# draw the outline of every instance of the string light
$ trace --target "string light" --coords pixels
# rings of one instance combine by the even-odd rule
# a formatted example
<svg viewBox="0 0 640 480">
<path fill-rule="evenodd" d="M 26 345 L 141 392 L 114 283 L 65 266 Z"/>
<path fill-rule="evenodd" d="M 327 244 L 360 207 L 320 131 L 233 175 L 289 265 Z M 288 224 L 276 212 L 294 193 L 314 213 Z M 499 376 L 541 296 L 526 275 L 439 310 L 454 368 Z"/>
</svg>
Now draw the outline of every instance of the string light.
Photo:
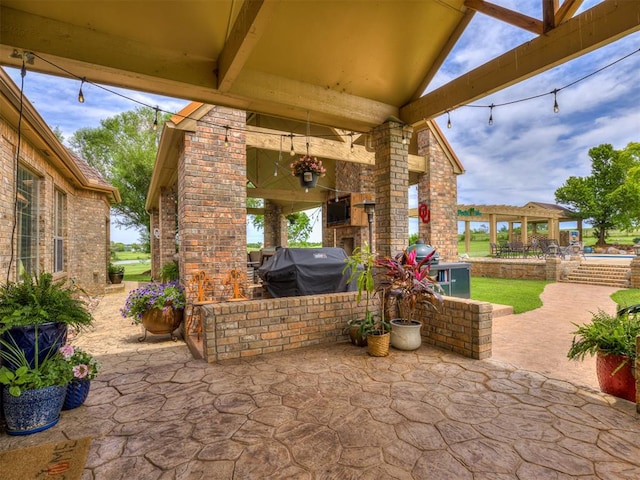
<svg viewBox="0 0 640 480">
<path fill-rule="evenodd" d="M 404 145 L 408 144 L 407 139 L 405 135 L 404 128 L 402 131 L 402 136 L 401 143 Z"/>
<path fill-rule="evenodd" d="M 85 99 L 83 93 L 82 87 L 86 80 L 85 76 L 84 78 L 83 76 L 79 90 L 78 97 L 78 102 L 80 103 L 84 103 L 85 101 Z"/>
<path fill-rule="evenodd" d="M 12 57 L 18 58 L 22 55 L 23 61 L 21 75 L 23 79 L 26 74 L 25 57 L 28 64 L 33 64 L 36 58 L 56 68 L 70 77 L 81 80 L 81 84 L 77 100 L 81 103 L 85 102 L 82 88 L 85 82 L 112 94 L 120 97 L 148 108 L 154 108 L 149 105 L 141 101 L 118 92 L 102 85 L 92 82 L 85 77 L 81 77 L 43 57 L 33 52 L 25 51 L 21 54 L 14 50 Z M 559 106 L 557 100 L 557 93 L 605 70 L 640 52 L 639 48 L 568 84 L 549 92 L 498 104 L 486 105 L 460 104 L 455 108 L 464 107 L 468 107 L 487 108 L 504 106 L 536 99 L 546 95 L 554 94 L 554 112 L 559 113 Z M 222 126 L 202 119 L 194 119 L 193 117 L 179 113 L 162 110 L 163 113 L 167 113 L 185 119 L 192 119 L 206 125 L 211 125 L 217 127 Z M 315 136 L 321 138 L 335 137 L 335 132 L 328 134 L 316 134 Z M 295 155 L 293 144 L 294 133 L 290 133 L 291 143 L 291 156 Z M 446 110 L 447 118 L 447 128 L 451 128 L 450 110 Z M 263 132 L 267 135 L 283 135 L 279 133 Z M 155 107 L 156 112 L 160 111 L 159 107 Z M 341 135 L 348 135 L 352 138 L 353 133 Z M 237 130 L 246 131 L 246 128 Z M 230 130 L 232 127 L 224 127 Z M 492 114 L 490 118 L 492 121 Z"/>
<path fill-rule="evenodd" d="M 224 143 L 225 147 L 228 147 L 229 145 L 229 140 L 228 133 L 230 128 L 229 126 L 225 126 L 225 134 Z"/>
<path fill-rule="evenodd" d="M 153 129 L 155 132 L 158 128 L 158 114 L 159 108 L 157 105 L 155 108 L 155 116 L 153 124 Z"/>
<path fill-rule="evenodd" d="M 274 172 L 273 176 L 277 178 L 278 174 L 279 165 L 282 160 L 282 153 L 283 141 L 283 137 L 281 134 L 280 139 L 280 147 L 279 151 L 278 160 L 276 163 Z"/>
</svg>

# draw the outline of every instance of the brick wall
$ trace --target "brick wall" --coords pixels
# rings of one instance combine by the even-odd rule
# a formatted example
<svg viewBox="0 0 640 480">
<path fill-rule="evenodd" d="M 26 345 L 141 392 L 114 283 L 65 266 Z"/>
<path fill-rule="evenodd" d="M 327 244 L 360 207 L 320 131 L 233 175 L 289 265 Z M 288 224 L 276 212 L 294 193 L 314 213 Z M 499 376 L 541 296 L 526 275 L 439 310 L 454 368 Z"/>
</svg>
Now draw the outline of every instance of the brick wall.
<svg viewBox="0 0 640 480">
<path fill-rule="evenodd" d="M 430 130 L 426 129 L 417 132 L 418 148 L 418 154 L 426 157 L 428 168 L 427 172 L 420 176 L 418 187 L 418 201 L 426 203 L 431 213 L 430 222 L 426 224 L 419 220 L 419 235 L 426 243 L 436 247 L 443 262 L 457 261 L 458 254 L 457 247 L 457 179 L 452 166 Z"/>
<path fill-rule="evenodd" d="M 184 148 L 180 155 L 178 165 L 179 253 L 180 277 L 185 284 L 197 271 L 204 270 L 215 286 L 215 298 L 219 300 L 227 298 L 229 289 L 225 282 L 232 268 L 246 272 L 247 253 L 246 248 L 246 144 L 244 131 L 246 124 L 244 111 L 215 106 L 197 123 L 195 132 L 185 132 Z M 225 145 L 226 126 L 230 126 L 228 140 L 229 146 Z"/>
<path fill-rule="evenodd" d="M 371 194 L 371 198 L 375 198 L 374 183 L 374 170 L 371 166 L 348 162 L 335 161 L 335 174 L 336 190 L 338 190 L 338 196 L 344 196 L 350 193 L 367 193 Z M 368 227 L 352 226 L 326 227 L 327 215 L 326 203 L 323 207 L 323 246 L 343 248 L 350 254 L 352 249 L 356 247 L 362 247 L 364 243 L 369 241 L 368 234 Z M 373 237 L 375 238 L 375 220 L 374 218 L 373 229 Z M 335 194 L 330 194 L 329 202 L 335 198 Z M 375 240 L 374 241 L 374 252 L 375 250 Z"/>
<path fill-rule="evenodd" d="M 208 362 L 252 356 L 300 348 L 312 345 L 333 343 L 348 340 L 344 330 L 350 318 L 361 318 L 364 314 L 364 305 L 356 305 L 356 291 L 326 295 L 305 296 L 212 304 L 204 306 L 204 355 Z M 473 358 L 482 359 L 491 357 L 491 341 L 492 307 L 490 303 L 447 297 L 437 313 L 430 312 L 424 317 L 423 342 Z"/>
<path fill-rule="evenodd" d="M 580 265 L 580 261 L 563 261 L 559 258 L 550 258 L 537 260 L 503 259 L 486 258 L 469 258 L 464 261 L 471 264 L 471 275 L 478 277 L 487 277 L 513 279 L 546 280 L 553 281 L 557 281 L 569 274 Z"/>
<path fill-rule="evenodd" d="M 282 207 L 275 203 L 265 199 L 264 204 L 264 247 L 275 247 L 279 246 L 283 247 L 287 247 L 288 243 L 288 231 L 287 220 L 282 214 Z"/>
<path fill-rule="evenodd" d="M 52 165 L 50 159 L 43 156 L 41 149 L 36 148 L 23 138 L 20 148 L 20 163 L 34 173 L 39 179 L 38 257 L 39 267 L 42 271 L 53 272 L 53 232 L 54 198 L 56 189 L 63 192 L 66 197 L 66 210 L 64 241 L 64 271 L 55 275 L 56 279 L 74 278 L 81 287 L 92 293 L 103 293 L 106 285 L 106 272 L 109 249 L 109 238 L 110 206 L 106 194 L 77 188 L 67 180 L 68 173 L 62 173 Z M 0 251 L 0 267 L 6 275 L 11 256 L 11 242 L 14 219 L 14 202 L 16 175 L 15 163 L 17 132 L 0 117 L 0 240 L 4 246 Z M 17 280 L 17 250 L 15 250 L 9 280 Z"/>
<path fill-rule="evenodd" d="M 176 254 L 176 198 L 177 194 L 174 187 L 170 188 L 162 188 L 159 199 L 160 207 L 158 216 L 159 224 L 159 246 L 158 250 L 159 262 L 158 266 L 160 270 L 166 265 L 172 263 Z M 154 237 L 153 228 L 150 234 Z M 158 276 L 153 278 L 160 278 Z"/>
<path fill-rule="evenodd" d="M 406 248 L 408 233 L 408 144 L 402 144 L 402 137 L 409 137 L 409 132 L 402 130 L 402 124 L 392 121 L 387 121 L 372 132 L 372 139 L 375 152 L 375 177 L 376 207 L 375 224 L 376 232 L 375 241 L 377 253 L 383 256 L 392 256 Z"/>
</svg>

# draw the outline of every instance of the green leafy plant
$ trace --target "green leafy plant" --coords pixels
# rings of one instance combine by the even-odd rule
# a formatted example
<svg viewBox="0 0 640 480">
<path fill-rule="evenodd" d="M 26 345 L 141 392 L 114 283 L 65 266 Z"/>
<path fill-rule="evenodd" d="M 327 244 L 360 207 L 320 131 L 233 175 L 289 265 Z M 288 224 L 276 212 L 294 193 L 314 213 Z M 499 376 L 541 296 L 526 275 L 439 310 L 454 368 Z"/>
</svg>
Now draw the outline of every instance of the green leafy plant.
<svg viewBox="0 0 640 480">
<path fill-rule="evenodd" d="M 38 358 L 37 340 L 35 351 L 34 366 L 30 365 L 23 351 L 14 343 L 0 339 L 1 350 L 0 357 L 4 361 L 16 366 L 12 369 L 7 366 L 0 367 L 0 384 L 9 386 L 8 392 L 15 397 L 20 396 L 23 391 L 32 390 L 54 386 L 62 386 L 68 384 L 73 377 L 72 366 L 64 358 L 60 352 L 53 350 L 40 362 Z"/>
<path fill-rule="evenodd" d="M 110 262 L 108 266 L 108 274 L 124 274 L 125 267 L 123 265 L 115 264 L 114 264 Z"/>
<path fill-rule="evenodd" d="M 599 309 L 597 313 L 594 313 L 590 322 L 582 325 L 574 324 L 578 328 L 574 333 L 571 347 L 567 355 L 569 359 L 583 360 L 586 355 L 595 355 L 599 352 L 606 354 L 622 355 L 628 357 L 615 369 L 614 374 L 627 363 L 635 359 L 636 351 L 636 338 L 640 333 L 640 314 L 635 311 L 633 307 L 628 307 L 613 315 Z"/>
<path fill-rule="evenodd" d="M 8 282 L 0 287 L 0 334 L 15 326 L 37 325 L 49 322 L 61 322 L 77 330 L 92 324 L 93 318 L 84 301 L 77 297 L 78 289 L 72 285 L 67 287 L 64 280 L 54 282 L 51 273 L 43 273 L 38 275 L 25 274 L 21 282 Z"/>
<path fill-rule="evenodd" d="M 160 269 L 160 277 L 162 282 L 166 282 L 175 281 L 179 279 L 179 267 L 178 262 L 174 261 L 166 264 Z"/>
<path fill-rule="evenodd" d="M 123 317 L 129 317 L 133 318 L 134 323 L 140 323 L 145 313 L 151 309 L 184 308 L 186 304 L 186 299 L 183 287 L 177 281 L 165 283 L 151 283 L 147 285 L 131 291 L 125 302 L 124 307 L 120 310 Z"/>
</svg>

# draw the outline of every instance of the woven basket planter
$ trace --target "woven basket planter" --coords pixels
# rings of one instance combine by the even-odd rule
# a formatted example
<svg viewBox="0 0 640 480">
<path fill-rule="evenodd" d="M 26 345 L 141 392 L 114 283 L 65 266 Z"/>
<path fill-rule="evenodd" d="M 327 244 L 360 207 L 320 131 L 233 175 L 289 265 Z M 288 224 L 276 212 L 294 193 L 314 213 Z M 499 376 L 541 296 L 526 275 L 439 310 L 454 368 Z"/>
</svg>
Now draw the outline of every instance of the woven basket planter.
<svg viewBox="0 0 640 480">
<path fill-rule="evenodd" d="M 380 335 L 368 335 L 367 338 L 368 353 L 372 356 L 383 357 L 388 355 L 389 351 L 390 339 L 391 335 L 388 331 L 387 333 Z"/>
</svg>

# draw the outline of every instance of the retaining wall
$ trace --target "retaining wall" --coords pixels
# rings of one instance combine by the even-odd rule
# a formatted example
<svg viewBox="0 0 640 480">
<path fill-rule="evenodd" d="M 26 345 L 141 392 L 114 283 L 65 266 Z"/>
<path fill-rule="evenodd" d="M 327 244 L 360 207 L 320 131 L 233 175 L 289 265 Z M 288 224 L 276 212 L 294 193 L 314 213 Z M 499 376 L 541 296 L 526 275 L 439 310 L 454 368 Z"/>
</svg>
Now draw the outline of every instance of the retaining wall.
<svg viewBox="0 0 640 480">
<path fill-rule="evenodd" d="M 356 305 L 356 292 L 219 303 L 203 306 L 203 355 L 208 362 L 252 356 L 300 348 L 307 346 L 347 341 L 348 337 L 344 331 L 348 321 L 352 318 L 364 317 L 364 304 Z M 492 304 L 451 297 L 445 297 L 444 304 L 435 312 L 424 314 L 423 340 L 427 343 L 476 359 L 482 359 L 491 357 L 491 338 Z"/>
</svg>

